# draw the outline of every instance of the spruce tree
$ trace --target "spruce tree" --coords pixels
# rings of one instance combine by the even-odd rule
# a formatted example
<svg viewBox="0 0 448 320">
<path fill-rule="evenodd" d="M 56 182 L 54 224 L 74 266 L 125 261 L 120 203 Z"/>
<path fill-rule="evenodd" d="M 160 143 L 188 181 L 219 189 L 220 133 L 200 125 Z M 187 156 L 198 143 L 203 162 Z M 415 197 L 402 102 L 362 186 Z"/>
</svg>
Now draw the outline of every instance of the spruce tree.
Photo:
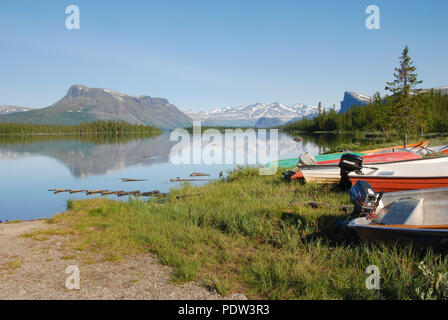
<svg viewBox="0 0 448 320">
<path fill-rule="evenodd" d="M 417 88 L 418 85 L 422 83 L 422 81 L 417 79 L 416 69 L 409 55 L 409 49 L 407 44 L 399 58 L 400 64 L 399 68 L 395 68 L 394 79 L 392 82 L 387 82 L 385 89 L 391 92 L 392 96 L 388 97 L 388 101 L 391 108 L 391 119 L 395 128 L 402 134 L 408 134 L 414 130 L 423 130 L 424 126 L 424 117 L 422 107 L 421 95 L 422 89 Z"/>
</svg>

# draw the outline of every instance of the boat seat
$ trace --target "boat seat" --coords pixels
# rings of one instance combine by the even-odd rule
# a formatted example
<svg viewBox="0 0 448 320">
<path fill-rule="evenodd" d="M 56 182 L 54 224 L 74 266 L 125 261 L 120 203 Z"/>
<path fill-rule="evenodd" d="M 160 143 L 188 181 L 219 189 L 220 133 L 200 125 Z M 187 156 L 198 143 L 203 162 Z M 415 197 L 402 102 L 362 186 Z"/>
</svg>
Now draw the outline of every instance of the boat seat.
<svg viewBox="0 0 448 320">
<path fill-rule="evenodd" d="M 387 225 L 391 224 L 410 225 L 424 225 L 424 220 L 423 199 L 402 199 L 394 202 L 390 208 L 385 216 L 381 219 L 381 223 Z"/>
</svg>

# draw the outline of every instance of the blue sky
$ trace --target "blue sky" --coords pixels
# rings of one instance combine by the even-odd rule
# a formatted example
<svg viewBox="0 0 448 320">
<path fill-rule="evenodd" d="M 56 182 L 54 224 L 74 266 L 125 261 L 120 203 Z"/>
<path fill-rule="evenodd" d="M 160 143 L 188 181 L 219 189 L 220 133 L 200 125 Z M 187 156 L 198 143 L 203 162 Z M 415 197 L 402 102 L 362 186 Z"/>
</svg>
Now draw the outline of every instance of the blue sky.
<svg viewBox="0 0 448 320">
<path fill-rule="evenodd" d="M 0 5 L 0 105 L 16 105 L 34 107 L 44 107 L 52 104 L 61 98 L 72 84 L 112 89 L 133 95 L 147 95 L 166 98 L 181 109 L 205 110 L 225 106 L 235 106 L 257 102 L 301 103 L 316 105 L 320 101 L 327 107 L 339 104 L 345 90 L 371 95 L 377 91 L 384 93 L 385 82 L 392 80 L 394 68 L 404 46 L 408 45 L 424 87 L 448 85 L 448 18 L 448 0 L 342 1 L 264 1 L 260 0 L 104 1 L 57 0 L 51 1 L 1 0 Z M 365 26 L 365 9 L 372 3 L 380 8 L 381 30 L 368 30 Z M 80 8 L 80 30 L 67 30 L 65 8 L 73 3 Z"/>
</svg>

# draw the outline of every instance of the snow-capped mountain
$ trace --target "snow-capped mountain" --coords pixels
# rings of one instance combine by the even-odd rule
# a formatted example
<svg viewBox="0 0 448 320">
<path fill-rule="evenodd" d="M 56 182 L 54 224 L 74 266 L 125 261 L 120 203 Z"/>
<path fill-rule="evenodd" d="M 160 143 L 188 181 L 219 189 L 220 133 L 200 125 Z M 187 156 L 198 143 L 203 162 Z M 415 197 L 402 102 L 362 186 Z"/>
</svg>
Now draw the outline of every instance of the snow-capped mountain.
<svg viewBox="0 0 448 320">
<path fill-rule="evenodd" d="M 22 112 L 27 111 L 32 109 L 30 108 L 14 106 L 4 106 L 0 105 L 0 114 L 9 114 L 18 112 Z"/>
<path fill-rule="evenodd" d="M 243 105 L 236 107 L 225 107 L 212 110 L 208 112 L 198 111 L 184 111 L 188 116 L 194 120 L 202 120 L 202 125 L 213 126 L 254 126 L 260 118 L 275 118 L 280 120 L 282 124 L 295 119 L 301 119 L 305 117 L 309 118 L 318 115 L 318 106 L 307 106 L 300 103 L 289 106 L 277 103 L 270 103 L 266 104 L 262 103 L 254 103 L 256 104 Z"/>
</svg>

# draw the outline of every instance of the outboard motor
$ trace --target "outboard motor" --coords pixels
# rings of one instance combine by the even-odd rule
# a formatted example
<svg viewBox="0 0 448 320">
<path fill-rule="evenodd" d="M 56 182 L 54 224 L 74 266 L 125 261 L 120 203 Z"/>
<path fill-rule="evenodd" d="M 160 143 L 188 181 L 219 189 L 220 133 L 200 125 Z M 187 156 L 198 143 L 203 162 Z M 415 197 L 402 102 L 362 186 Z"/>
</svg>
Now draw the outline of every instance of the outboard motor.
<svg viewBox="0 0 448 320">
<path fill-rule="evenodd" d="M 288 170 L 282 173 L 282 174 L 284 178 L 284 179 L 289 180 L 290 180 L 293 175 L 297 173 L 296 172 L 291 170 Z"/>
<path fill-rule="evenodd" d="M 337 224 L 341 229 L 345 231 L 345 226 L 352 220 L 359 217 L 365 217 L 372 220 L 376 218 L 376 211 L 384 192 L 377 193 L 367 181 L 358 180 L 355 184 L 349 191 L 350 201 L 354 204 L 354 208 L 349 217 L 344 221 L 339 221 Z"/>
<path fill-rule="evenodd" d="M 376 210 L 383 195 L 383 192 L 379 193 L 376 193 L 370 184 L 366 181 L 358 180 L 353 187 L 349 191 L 350 200 L 354 205 L 354 209 L 350 216 L 350 220 L 354 218 L 361 217 L 366 217 L 372 219 L 376 219 Z"/>
<path fill-rule="evenodd" d="M 346 153 L 342 155 L 339 163 L 341 180 L 340 181 L 339 186 L 342 190 L 346 190 L 350 188 L 351 184 L 350 180 L 348 176 L 349 173 L 354 171 L 358 173 L 361 173 L 362 166 L 363 162 L 363 158 L 355 154 Z"/>
</svg>

